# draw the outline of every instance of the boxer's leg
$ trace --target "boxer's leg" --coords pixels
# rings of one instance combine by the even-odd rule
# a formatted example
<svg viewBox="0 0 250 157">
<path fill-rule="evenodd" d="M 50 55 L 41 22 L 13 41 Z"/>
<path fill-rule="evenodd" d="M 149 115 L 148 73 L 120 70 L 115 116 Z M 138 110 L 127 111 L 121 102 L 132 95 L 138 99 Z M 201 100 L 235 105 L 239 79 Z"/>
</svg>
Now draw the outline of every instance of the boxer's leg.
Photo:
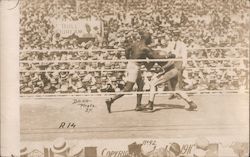
<svg viewBox="0 0 250 157">
<path fill-rule="evenodd" d="M 184 71 L 182 66 L 183 62 L 181 61 L 176 61 L 175 64 L 176 69 L 177 67 L 178 73 L 178 86 L 179 90 L 181 90 L 183 86 L 183 71 Z"/>
<path fill-rule="evenodd" d="M 138 78 L 139 68 L 137 65 L 130 63 L 127 67 L 127 74 L 128 72 L 127 80 L 126 84 L 123 90 L 123 92 L 128 92 L 132 91 L 132 90 L 137 78 Z M 106 101 L 107 108 L 109 113 L 111 113 L 111 107 L 112 103 L 124 95 L 125 94 L 117 94 L 119 95 L 115 95 L 114 97 L 107 100 Z"/>
<path fill-rule="evenodd" d="M 133 87 L 135 83 L 133 82 L 126 82 L 124 89 L 123 88 L 122 92 L 128 92 L 132 91 Z M 115 95 L 112 99 L 111 97 L 112 102 L 113 102 L 123 96 L 125 95 L 123 94 L 117 94 L 119 95 Z"/>
<path fill-rule="evenodd" d="M 168 83 L 169 88 L 170 86 L 169 91 L 175 91 L 176 89 L 176 88 L 178 81 L 178 76 L 173 77 Z M 172 99 L 176 98 L 176 94 L 172 93 L 172 95 L 171 93 L 168 99 Z"/>
<path fill-rule="evenodd" d="M 183 86 L 183 72 L 184 70 L 183 69 L 179 69 L 178 72 L 178 80 L 179 86 L 179 90 L 182 90 Z"/>
<path fill-rule="evenodd" d="M 179 95 L 184 101 L 188 102 L 186 103 L 193 101 L 191 99 L 185 92 L 179 91 L 179 92 L 175 94 Z"/>
<path fill-rule="evenodd" d="M 159 77 L 161 78 L 156 78 L 152 80 L 151 79 L 150 86 L 150 92 L 149 101 L 154 102 L 155 94 L 156 90 L 156 86 L 161 84 L 167 81 L 165 80 L 168 79 L 163 76 Z"/>
<path fill-rule="evenodd" d="M 157 86 L 168 81 L 173 78 L 177 76 L 178 70 L 174 68 L 167 72 L 165 74 L 158 78 L 157 77 L 152 80 L 150 86 L 150 91 L 149 102 L 147 106 L 149 106 L 149 109 L 152 110 L 153 110 L 153 103 L 155 98 L 156 86 Z"/>
<path fill-rule="evenodd" d="M 109 113 L 111 113 L 111 104 L 115 101 L 125 95 L 123 94 L 119 94 L 115 95 L 112 99 L 111 97 L 108 101 L 107 99 L 106 102 L 107 108 Z M 126 82 L 124 89 L 121 91 L 125 92 L 129 92 L 132 91 L 133 87 L 135 83 L 133 82 Z"/>
<path fill-rule="evenodd" d="M 177 83 L 178 83 L 178 76 L 173 77 L 170 81 L 169 80 L 170 84 L 172 91 L 175 91 Z"/>
<path fill-rule="evenodd" d="M 179 96 L 180 96 L 183 100 L 189 104 L 189 106 L 188 110 L 194 110 L 198 107 L 197 106 L 189 96 L 184 92 L 183 92 L 179 91 L 181 92 L 175 93 Z"/>
<path fill-rule="evenodd" d="M 141 76 L 141 72 L 140 74 L 139 72 L 138 77 L 136 81 L 138 88 L 137 92 L 138 91 L 143 91 L 144 82 Z M 134 110 L 139 111 L 143 110 L 142 105 L 141 107 L 142 94 L 137 94 L 137 102 L 136 109 Z"/>
</svg>

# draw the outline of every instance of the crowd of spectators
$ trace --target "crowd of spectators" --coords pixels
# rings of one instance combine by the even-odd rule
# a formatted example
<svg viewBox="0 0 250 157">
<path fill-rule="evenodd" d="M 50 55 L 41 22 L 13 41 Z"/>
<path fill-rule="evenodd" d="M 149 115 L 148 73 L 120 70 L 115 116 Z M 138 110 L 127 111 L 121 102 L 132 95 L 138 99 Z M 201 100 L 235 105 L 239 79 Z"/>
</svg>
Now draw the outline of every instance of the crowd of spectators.
<svg viewBox="0 0 250 157">
<path fill-rule="evenodd" d="M 21 72 L 20 77 L 20 91 L 22 94 L 39 93 L 89 93 L 112 92 L 118 92 L 122 90 L 125 84 L 126 80 L 126 73 L 123 71 L 104 72 L 106 71 L 100 72 L 101 71 L 89 72 L 82 71 L 76 72 L 66 71 L 60 72 L 54 71 L 56 72 Z M 221 70 L 217 69 L 213 70 L 207 69 L 205 70 L 200 70 L 192 71 L 186 70 L 183 75 L 184 77 L 184 90 L 233 90 L 246 90 L 248 85 L 248 77 L 247 70 Z M 149 91 L 150 85 L 150 80 L 152 77 L 152 73 L 148 72 L 143 72 L 143 79 L 145 83 L 143 91 Z M 158 91 L 164 91 L 168 90 L 167 84 L 158 88 Z M 135 84 L 134 91 L 137 87 Z"/>
<path fill-rule="evenodd" d="M 25 51 L 20 54 L 20 61 L 65 61 L 84 60 L 122 60 L 126 59 L 124 50 L 113 49 L 107 50 L 103 49 L 105 50 L 91 51 L 88 50 L 84 51 L 57 51 L 47 52 Z"/>
<path fill-rule="evenodd" d="M 61 61 L 82 60 L 122 60 L 126 59 L 124 50 L 122 49 L 101 49 L 99 50 L 91 50 L 79 51 L 81 50 L 67 51 L 68 50 L 62 51 L 22 51 L 22 53 L 20 53 L 20 61 Z M 240 49 L 242 48 L 236 49 L 232 48 L 224 49 L 219 49 L 221 48 L 216 49 L 210 48 L 212 49 L 203 49 L 202 48 L 198 49 L 188 50 L 188 55 L 187 57 L 191 59 L 196 59 L 217 58 L 248 58 L 248 49 Z"/>
<path fill-rule="evenodd" d="M 94 71 L 96 72 L 25 72 L 21 73 L 20 77 L 21 83 L 21 93 L 27 94 L 30 93 L 87 93 L 108 92 L 113 92 L 122 90 L 125 84 L 125 77 L 124 73 L 119 71 L 114 74 L 113 72 L 100 72 Z"/>
<path fill-rule="evenodd" d="M 20 54 L 20 79 L 21 85 L 20 89 L 21 93 L 51 93 L 112 92 L 122 90 L 126 80 L 126 74 L 123 70 L 119 71 L 104 71 L 108 69 L 126 69 L 126 62 L 103 62 L 99 60 L 121 60 L 126 59 L 122 50 L 129 44 L 139 39 L 139 31 L 148 31 L 152 34 L 153 42 L 150 46 L 153 48 L 166 48 L 171 41 L 178 35 L 180 40 L 186 44 L 188 49 L 194 49 L 189 51 L 188 58 L 196 59 L 211 58 L 249 58 L 249 50 L 240 47 L 249 47 L 249 14 L 246 13 L 250 6 L 249 1 L 239 0 L 241 1 L 227 0 L 222 1 L 210 0 L 146 0 L 142 1 L 134 0 L 115 0 L 111 1 L 103 0 L 37 0 L 31 1 L 25 0 L 21 0 L 20 15 L 20 49 L 22 50 Z M 248 73 L 249 59 L 242 60 L 228 61 L 221 61 L 217 60 L 211 61 L 188 61 L 188 67 L 193 69 L 185 69 L 184 74 L 185 90 L 248 89 Z M 79 40 L 79 37 L 74 34 L 66 38 L 62 36 L 54 30 L 53 20 L 57 19 L 64 20 L 72 20 L 85 19 L 88 18 L 94 18 L 103 22 L 103 30 L 102 34 L 97 35 L 94 40 L 85 41 Z M 144 90 L 149 90 L 149 83 L 152 73 L 144 72 L 143 74 L 145 83 Z M 238 47 L 234 49 L 212 49 L 215 47 Z M 80 62 L 84 60 L 96 60 L 96 62 Z M 47 51 L 45 50 L 59 49 L 64 51 Z M 168 90 L 166 85 L 158 90 Z M 82 51 L 67 51 L 68 49 L 72 50 L 77 49 L 82 49 Z M 207 67 L 218 68 L 216 69 L 204 69 Z M 233 67 L 230 69 L 223 69 L 223 67 Z M 27 51 L 31 49 L 38 51 Z M 203 69 L 194 69 L 198 67 Z"/>
<path fill-rule="evenodd" d="M 119 69 L 125 69 L 127 64 L 125 55 L 124 51 L 120 50 L 120 51 L 116 50 L 112 51 L 96 51 L 88 52 L 90 51 L 80 52 L 46 52 L 32 52 L 22 53 L 20 56 L 20 70 L 96 70 Z M 228 50 L 224 52 L 221 50 L 213 50 L 207 49 L 205 50 L 194 50 L 188 51 L 188 59 L 190 59 L 188 62 L 188 68 L 204 68 L 208 67 L 221 68 L 229 67 L 240 68 L 248 68 L 248 54 L 247 50 L 240 50 L 236 51 L 232 50 Z"/>
<path fill-rule="evenodd" d="M 114 48 L 124 47 L 131 42 L 138 39 L 138 33 L 142 30 L 152 32 L 154 41 L 153 46 L 158 46 L 163 47 L 167 46 L 168 41 L 173 39 L 176 31 L 181 31 L 181 38 L 190 48 L 198 47 L 231 46 L 246 46 L 248 43 L 248 38 L 249 14 L 246 13 L 250 6 L 249 1 L 242 0 L 238 1 L 232 0 L 219 1 L 213 0 L 162 0 L 152 4 L 151 1 L 144 1 L 124 2 L 116 0 L 111 1 L 83 0 L 57 1 L 59 0 L 33 0 L 35 1 L 21 0 L 21 7 L 20 32 L 21 33 L 20 44 L 20 49 L 26 49 L 77 48 Z M 83 18 L 96 18 L 104 23 L 104 35 L 102 39 L 97 37 L 95 41 L 79 42 L 74 35 L 68 38 L 64 38 L 58 33 L 54 32 L 53 19 L 64 19 L 77 20 Z"/>
</svg>

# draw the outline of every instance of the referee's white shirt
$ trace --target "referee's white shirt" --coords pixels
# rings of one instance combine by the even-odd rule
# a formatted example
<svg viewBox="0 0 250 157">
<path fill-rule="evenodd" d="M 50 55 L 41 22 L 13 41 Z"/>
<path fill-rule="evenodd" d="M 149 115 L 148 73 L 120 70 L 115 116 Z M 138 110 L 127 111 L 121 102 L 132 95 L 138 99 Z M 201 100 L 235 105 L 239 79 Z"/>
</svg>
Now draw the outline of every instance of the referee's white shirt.
<svg viewBox="0 0 250 157">
<path fill-rule="evenodd" d="M 173 53 L 174 54 L 175 54 L 177 59 L 180 58 L 178 59 L 182 59 L 183 63 L 183 66 L 186 66 L 187 60 L 187 48 L 185 43 L 181 41 L 171 41 L 168 43 L 168 47 L 167 49 Z"/>
</svg>

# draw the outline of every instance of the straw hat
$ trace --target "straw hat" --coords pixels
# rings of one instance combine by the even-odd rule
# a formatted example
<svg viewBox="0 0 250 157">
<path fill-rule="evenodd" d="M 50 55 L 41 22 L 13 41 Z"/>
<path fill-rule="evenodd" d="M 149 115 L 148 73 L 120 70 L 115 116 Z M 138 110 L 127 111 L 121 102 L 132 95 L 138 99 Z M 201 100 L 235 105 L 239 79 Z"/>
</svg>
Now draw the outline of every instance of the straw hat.
<svg viewBox="0 0 250 157">
<path fill-rule="evenodd" d="M 53 143 L 51 147 L 51 151 L 54 153 L 60 153 L 64 152 L 68 149 L 68 145 L 65 139 L 63 138 L 60 138 L 56 139 Z"/>
<path fill-rule="evenodd" d="M 172 143 L 169 149 L 169 151 L 173 152 L 177 157 L 181 152 L 181 149 L 179 144 L 177 143 Z"/>
<path fill-rule="evenodd" d="M 197 148 L 204 150 L 206 150 L 209 144 L 209 141 L 205 138 L 198 138 L 195 143 Z"/>
</svg>

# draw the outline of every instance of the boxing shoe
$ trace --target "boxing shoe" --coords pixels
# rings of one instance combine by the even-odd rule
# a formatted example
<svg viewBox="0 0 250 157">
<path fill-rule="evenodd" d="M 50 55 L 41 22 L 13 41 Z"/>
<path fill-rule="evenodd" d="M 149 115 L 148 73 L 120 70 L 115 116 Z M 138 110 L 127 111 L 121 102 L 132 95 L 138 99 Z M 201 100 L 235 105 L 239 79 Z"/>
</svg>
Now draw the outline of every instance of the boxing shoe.
<svg viewBox="0 0 250 157">
<path fill-rule="evenodd" d="M 171 100 L 176 98 L 178 96 L 175 94 L 171 94 L 168 99 Z"/>
<path fill-rule="evenodd" d="M 106 103 L 107 109 L 110 114 L 111 112 L 111 106 L 113 102 L 112 99 L 109 99 L 105 101 Z"/>
<path fill-rule="evenodd" d="M 189 103 L 188 101 L 189 107 L 187 110 L 189 111 L 193 111 L 197 109 L 197 105 L 192 101 L 190 101 Z"/>
<path fill-rule="evenodd" d="M 135 110 L 136 111 L 140 111 L 144 110 L 144 106 L 143 108 L 141 104 L 139 104 L 141 105 L 137 104 Z"/>
<path fill-rule="evenodd" d="M 147 105 L 145 107 L 146 110 L 151 110 L 152 112 L 153 108 L 153 102 L 151 101 L 149 101 Z"/>
</svg>

